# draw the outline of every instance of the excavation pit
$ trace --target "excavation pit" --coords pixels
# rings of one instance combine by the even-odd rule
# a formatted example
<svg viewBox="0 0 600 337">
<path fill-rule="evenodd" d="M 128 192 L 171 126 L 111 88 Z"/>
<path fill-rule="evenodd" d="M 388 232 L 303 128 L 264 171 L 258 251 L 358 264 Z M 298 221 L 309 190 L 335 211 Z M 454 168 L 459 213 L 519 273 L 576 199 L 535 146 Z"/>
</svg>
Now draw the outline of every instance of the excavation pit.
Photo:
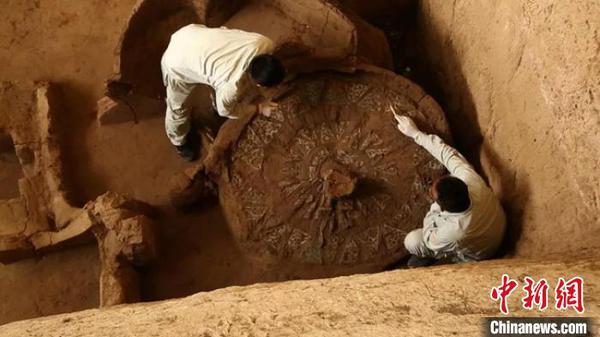
<svg viewBox="0 0 600 337">
<path fill-rule="evenodd" d="M 589 257 L 597 252 L 598 222 L 598 148 L 598 82 L 596 26 L 598 11 L 591 2 L 505 3 L 494 6 L 462 0 L 446 2 L 424 0 L 417 2 L 410 16 L 409 32 L 399 32 L 407 41 L 391 45 L 412 47 L 392 50 L 402 60 L 395 69 L 410 75 L 443 106 L 457 148 L 477 167 L 503 202 L 509 218 L 509 236 L 503 259 L 477 264 L 437 267 L 416 272 L 407 271 L 311 282 L 298 282 L 227 289 L 201 296 L 187 307 L 204 308 L 208 318 L 202 322 L 218 331 L 222 325 L 209 323 L 215 312 L 206 305 L 228 298 L 249 298 L 239 294 L 257 291 L 253 307 L 263 311 L 267 308 L 286 313 L 294 306 L 298 324 L 320 325 L 319 317 L 310 322 L 316 311 L 338 318 L 340 306 L 327 309 L 328 303 L 346 303 L 347 323 L 350 327 L 368 312 L 375 322 L 390 322 L 388 313 L 398 314 L 398 332 L 417 331 L 431 335 L 436 331 L 421 320 L 443 316 L 453 323 L 447 328 L 472 333 L 465 321 L 475 326 L 480 315 L 497 315 L 497 309 L 486 296 L 490 287 L 496 286 L 503 271 L 551 278 L 581 275 L 590 284 L 586 314 L 597 315 L 597 264 Z M 143 95 L 160 108 L 123 119 L 108 126 L 90 122 L 94 103 L 104 91 L 103 81 L 111 76 L 111 50 L 120 50 L 119 31 L 128 22 L 133 1 L 108 1 L 104 3 L 67 1 L 59 6 L 42 1 L 38 9 L 23 3 L 8 7 L 0 16 L 16 23 L 2 39 L 7 47 L 0 54 L 11 66 L 2 70 L 9 79 L 26 80 L 32 77 L 60 81 L 69 115 L 68 135 L 63 140 L 70 156 L 64 162 L 73 185 L 68 190 L 79 207 L 108 190 L 127 194 L 156 206 L 160 213 L 158 221 L 162 249 L 156 262 L 138 270 L 141 281 L 141 300 L 161 300 L 229 286 L 380 271 L 380 267 L 304 264 L 286 257 L 252 256 L 233 234 L 221 209 L 211 204 L 186 214 L 171 207 L 168 184 L 173 174 L 185 171 L 187 165 L 179 161 L 164 136 L 161 101 L 151 95 L 162 94 L 160 74 L 151 61 L 127 74 L 133 85 L 116 93 Z M 10 290 L 2 293 L 1 318 L 7 321 L 98 306 L 99 258 L 95 246 L 72 248 L 0 266 L 0 289 Z M 270 306 L 265 300 L 274 288 L 281 290 L 281 299 L 296 296 L 299 300 L 288 306 Z M 360 176 L 354 187 L 330 191 L 334 204 L 361 191 Z M 342 166 L 339 180 L 320 170 L 320 176 L 333 184 L 350 176 L 348 167 Z M 357 305 L 354 293 L 369 294 L 373 307 Z M 18 24 L 25 10 L 41 24 L 32 26 Z M 223 309 L 218 316 L 236 322 L 241 312 Z M 362 18 L 398 12 L 396 7 L 371 12 Z M 120 316 L 135 317 L 136 308 L 121 307 Z M 274 325 L 287 327 L 290 315 L 281 315 Z M 143 323 L 151 327 L 165 315 L 163 309 L 154 311 L 157 320 Z M 382 2 L 340 1 L 361 7 Z M 49 221 L 44 215 L 43 227 L 61 225 L 65 221 Z M 35 158 L 34 151 L 18 153 L 30 163 Z M 136 75 L 153 74 L 150 81 L 137 83 Z M 147 59 L 157 59 L 161 49 L 152 47 Z M 168 319 L 165 327 L 176 329 L 182 322 Z M 178 318 L 178 302 L 165 302 Z M 57 318 L 57 326 L 66 329 L 69 318 Z M 11 294 L 31 293 L 31 302 Z M 325 299 L 317 308 L 310 303 L 314 297 Z M 439 291 L 424 295 L 422 284 Z M 254 317 L 243 300 L 248 322 Z M 331 288 L 320 288 L 322 284 L 332 284 Z M 182 5 L 201 2 L 181 1 Z M 49 326 L 39 323 L 43 332 Z M 393 287 L 378 291 L 385 284 Z M 557 314 L 552 309 L 543 314 Z M 560 262 L 545 262 L 557 258 Z"/>
</svg>

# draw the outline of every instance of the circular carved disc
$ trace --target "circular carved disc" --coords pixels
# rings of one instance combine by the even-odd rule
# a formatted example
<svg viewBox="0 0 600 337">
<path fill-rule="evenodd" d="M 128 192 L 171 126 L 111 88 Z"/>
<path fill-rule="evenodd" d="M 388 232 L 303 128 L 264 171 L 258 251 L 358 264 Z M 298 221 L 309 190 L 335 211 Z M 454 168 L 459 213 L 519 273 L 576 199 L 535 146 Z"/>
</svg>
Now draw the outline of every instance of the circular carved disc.
<svg viewBox="0 0 600 337">
<path fill-rule="evenodd" d="M 255 251 L 266 250 L 283 259 L 299 262 L 332 265 L 355 265 L 388 263 L 405 255 L 403 240 L 409 231 L 420 226 L 431 202 L 427 195 L 431 180 L 443 173 L 443 167 L 424 150 L 398 131 L 389 104 L 393 105 L 397 112 L 413 117 L 422 130 L 448 136 L 447 127 L 442 111 L 420 88 L 402 77 L 375 68 L 352 75 L 325 73 L 296 79 L 294 89 L 280 100 L 279 110 L 269 118 L 257 116 L 245 121 L 229 120 L 219 134 L 216 144 L 226 138 L 233 139 L 230 158 L 224 165 L 219 187 L 221 203 L 231 228 L 241 245 Z"/>
</svg>

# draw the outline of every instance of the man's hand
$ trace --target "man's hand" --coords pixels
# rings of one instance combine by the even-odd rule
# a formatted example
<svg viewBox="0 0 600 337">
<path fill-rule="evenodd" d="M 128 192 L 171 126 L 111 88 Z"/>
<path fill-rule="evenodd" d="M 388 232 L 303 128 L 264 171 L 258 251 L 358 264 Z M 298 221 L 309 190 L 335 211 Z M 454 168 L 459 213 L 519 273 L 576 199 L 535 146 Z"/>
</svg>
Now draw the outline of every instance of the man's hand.
<svg viewBox="0 0 600 337">
<path fill-rule="evenodd" d="M 406 116 L 402 116 L 396 113 L 395 109 L 390 105 L 390 109 L 391 109 L 398 124 L 397 125 L 398 130 L 407 136 L 414 139 L 420 131 L 414 122 L 410 117 Z"/>
<path fill-rule="evenodd" d="M 263 102 L 258 104 L 258 112 L 264 116 L 266 117 L 270 117 L 273 112 L 278 108 L 278 104 L 274 102 L 270 101 L 266 102 Z"/>
</svg>

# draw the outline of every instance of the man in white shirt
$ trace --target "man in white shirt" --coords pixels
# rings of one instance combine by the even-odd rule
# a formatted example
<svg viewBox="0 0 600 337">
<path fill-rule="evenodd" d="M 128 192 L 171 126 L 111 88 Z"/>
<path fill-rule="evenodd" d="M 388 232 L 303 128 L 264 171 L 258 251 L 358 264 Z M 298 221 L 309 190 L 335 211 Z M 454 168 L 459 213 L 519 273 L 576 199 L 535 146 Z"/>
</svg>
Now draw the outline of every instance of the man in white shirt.
<svg viewBox="0 0 600 337">
<path fill-rule="evenodd" d="M 423 221 L 423 227 L 412 231 L 407 235 L 404 241 L 405 248 L 412 255 L 407 263 L 409 267 L 427 266 L 434 263 L 436 259 L 448 258 L 456 262 L 477 261 L 493 257 L 502 242 L 506 225 L 505 215 L 499 201 L 484 181 L 458 151 L 444 143 L 440 137 L 421 132 L 410 117 L 400 116 L 394 113 L 401 132 L 415 141 L 446 167 L 450 174 L 442 177 L 434 182 L 430 192 L 434 201 Z"/>
<path fill-rule="evenodd" d="M 166 101 L 167 107 L 165 122 L 167 136 L 181 157 L 190 161 L 196 159 L 197 149 L 188 135 L 190 130 L 190 107 L 185 103 L 196 84 L 208 84 L 215 90 L 216 110 L 220 116 L 235 119 L 246 113 L 257 111 L 268 115 L 275 106 L 273 103 L 256 103 L 256 86 L 272 87 L 281 83 L 285 76 L 285 70 L 281 62 L 271 55 L 274 50 L 274 43 L 268 38 L 260 34 L 225 28 L 211 28 L 197 24 L 191 24 L 180 29 L 171 36 L 170 42 L 161 60 L 161 68 L 167 95 Z"/>
</svg>

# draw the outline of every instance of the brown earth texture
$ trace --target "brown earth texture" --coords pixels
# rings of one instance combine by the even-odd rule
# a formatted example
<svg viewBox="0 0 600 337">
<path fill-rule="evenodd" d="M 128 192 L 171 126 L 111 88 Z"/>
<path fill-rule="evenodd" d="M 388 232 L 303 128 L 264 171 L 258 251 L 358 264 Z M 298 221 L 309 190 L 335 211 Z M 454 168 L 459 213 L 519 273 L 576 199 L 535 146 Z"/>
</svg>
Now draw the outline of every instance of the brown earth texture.
<svg viewBox="0 0 600 337">
<path fill-rule="evenodd" d="M 35 174 L 60 190 L 73 214 L 109 190 L 151 205 L 157 213 L 158 255 L 152 262 L 134 266 L 138 298 L 142 303 L 96 309 L 102 302 L 103 255 L 91 235 L 68 246 L 37 252 L 0 264 L 0 325 L 1 336 L 480 336 L 482 317 L 502 315 L 489 293 L 505 273 L 523 284 L 525 276 L 547 279 L 550 285 L 550 308 L 544 312 L 522 310 L 519 291 L 510 298 L 511 316 L 574 316 L 600 318 L 600 268 L 598 264 L 600 232 L 600 2 L 591 0 L 558 1 L 427 0 L 323 1 L 274 1 L 229 1 L 227 6 L 196 0 L 193 4 L 213 4 L 204 9 L 212 21 L 236 28 L 255 29 L 283 42 L 296 54 L 320 60 L 329 68 L 337 57 L 344 60 L 344 71 L 354 59 L 390 69 L 389 56 L 394 55 L 394 70 L 410 79 L 410 87 L 430 96 L 430 117 L 439 121 L 429 129 L 445 135 L 485 177 L 501 201 L 508 217 L 508 233 L 501 253 L 493 261 L 390 271 L 387 251 L 377 251 L 376 263 L 337 263 L 346 257 L 363 258 L 350 250 L 327 248 L 337 258 L 318 263 L 294 246 L 268 247 L 268 235 L 247 238 L 249 219 L 238 219 L 238 211 L 219 206 L 226 197 L 234 207 L 256 207 L 255 200 L 231 200 L 231 183 L 216 176 L 220 197 L 184 212 L 171 205 L 172 178 L 190 167 L 177 156 L 165 136 L 161 112 L 134 114 L 119 123 L 101 124 L 97 119 L 97 101 L 105 95 L 106 81 L 119 72 L 118 56 L 122 34 L 139 1 L 6 0 L 0 12 L 0 79 L 3 88 L 31 88 L 33 82 L 52 82 L 60 101 L 50 128 L 52 144 L 60 147 L 60 184 L 44 170 Z M 25 184 L 21 144 L 7 129 L 0 132 L 0 237 L 31 231 L 19 194 Z M 567 279 L 577 276 L 584 278 L 585 313 L 553 309 L 553 287 L 560 277 Z M 378 129 L 403 147 L 404 138 L 392 139 L 393 119 L 384 107 L 371 116 L 353 117 L 368 128 Z M 289 130 L 291 151 L 266 149 L 273 162 L 272 176 L 285 181 L 288 171 L 278 170 L 290 156 L 309 157 L 292 153 L 295 129 Z M 427 194 L 413 163 L 402 162 L 404 176 L 392 179 L 392 186 L 420 186 L 418 199 Z M 154 32 L 190 20 L 202 19 L 200 14 L 177 16 L 175 11 L 134 45 L 143 48 Z M 353 191 L 352 178 L 337 161 L 318 173 L 333 184 L 341 181 Z M 246 162 L 233 160 L 222 170 L 242 171 L 252 188 L 265 187 Z M 32 94 L 30 103 L 11 102 L 0 109 L 2 122 L 20 109 L 32 114 L 36 102 Z M 157 69 L 146 69 L 160 51 L 152 44 L 151 53 L 130 76 L 137 77 L 145 68 L 152 77 L 146 84 L 155 90 Z M 44 216 L 53 207 L 41 206 L 43 227 L 58 231 L 63 225 L 61 215 Z M 362 219 L 358 228 L 378 228 L 374 220 L 387 221 L 386 212 Z M 303 92 L 317 76 L 334 76 L 321 73 L 315 77 L 305 74 L 295 81 Z M 315 224 L 298 220 L 294 228 L 309 231 Z M 206 88 L 199 88 L 200 105 L 207 106 Z M 151 97 L 146 111 L 156 111 L 157 97 Z M 285 202 L 281 202 L 268 211 L 285 213 Z M 425 199 L 414 202 L 420 213 L 425 211 Z M 331 49 L 318 49 L 324 35 Z M 314 48 L 296 50 L 298 40 Z M 394 246 L 394 261 L 405 255 Z M 248 136 L 240 135 L 235 154 Z M 242 8 L 228 22 L 226 13 Z M 348 193 L 330 189 L 329 196 Z M 340 117 L 321 104 L 317 108 Z M 425 175 L 436 173 L 439 168 L 433 166 Z M 425 154 L 414 162 L 428 162 Z M 392 79 L 377 84 L 384 88 Z M 49 172 L 59 169 L 50 163 Z M 360 76 L 346 73 L 336 77 Z M 358 233 L 343 234 L 353 239 Z"/>
</svg>

